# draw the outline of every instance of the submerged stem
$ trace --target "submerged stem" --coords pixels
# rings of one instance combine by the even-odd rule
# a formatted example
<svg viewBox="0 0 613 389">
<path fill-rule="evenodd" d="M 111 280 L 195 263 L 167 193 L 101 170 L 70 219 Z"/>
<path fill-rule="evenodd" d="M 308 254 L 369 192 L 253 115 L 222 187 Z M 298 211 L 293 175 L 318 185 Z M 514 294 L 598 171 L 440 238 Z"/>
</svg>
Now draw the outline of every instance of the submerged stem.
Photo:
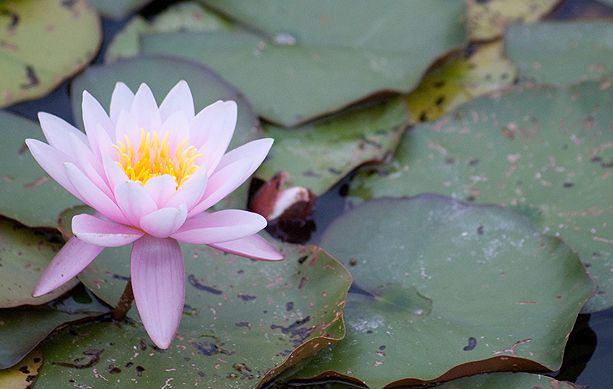
<svg viewBox="0 0 613 389">
<path fill-rule="evenodd" d="M 111 314 L 112 318 L 117 321 L 124 320 L 127 314 L 131 307 L 134 297 L 131 285 L 131 279 L 129 279 L 122 294 L 116 306 L 113 310 Z"/>
</svg>

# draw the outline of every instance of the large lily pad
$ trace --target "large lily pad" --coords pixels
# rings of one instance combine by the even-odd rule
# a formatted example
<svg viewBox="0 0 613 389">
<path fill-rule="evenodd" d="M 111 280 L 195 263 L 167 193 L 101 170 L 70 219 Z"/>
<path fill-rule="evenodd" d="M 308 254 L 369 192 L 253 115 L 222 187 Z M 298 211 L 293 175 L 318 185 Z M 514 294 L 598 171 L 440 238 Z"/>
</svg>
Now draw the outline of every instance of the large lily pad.
<svg viewBox="0 0 613 389">
<path fill-rule="evenodd" d="M 120 19 L 132 13 L 137 11 L 152 1 L 153 0 L 88 0 L 96 9 L 100 14 L 113 19 Z"/>
<path fill-rule="evenodd" d="M 592 284 L 576 254 L 558 239 L 541 235 L 528 219 L 502 207 L 471 205 L 438 195 L 424 195 L 409 199 L 378 199 L 363 204 L 335 220 L 322 237 L 322 246 L 349 267 L 354 280 L 354 288 L 347 298 L 345 313 L 347 334 L 344 340 L 320 353 L 296 376 L 300 378 L 335 376 L 358 380 L 371 387 L 439 381 L 487 371 L 557 369 L 561 364 L 566 339 L 582 306 L 592 292 Z"/>
<path fill-rule="evenodd" d="M 2 270 L 0 274 L 0 308 L 15 307 L 21 305 L 34 305 L 46 303 L 62 295 L 76 285 L 77 281 L 70 282 L 48 294 L 37 298 L 32 297 L 32 292 L 43 271 L 61 246 L 56 242 L 51 242 L 49 236 L 42 232 L 29 229 L 9 220 L 0 218 L 0 266 Z"/>
<path fill-rule="evenodd" d="M 613 105 L 613 89 L 608 82 L 587 82 L 569 88 L 539 87 L 518 87 L 500 95 L 480 98 L 464 105 L 454 112 L 431 124 L 416 127 L 405 135 L 392 162 L 388 165 L 376 169 L 376 174 L 365 173 L 357 176 L 350 194 L 363 198 L 413 195 L 426 192 L 436 192 L 471 201 L 502 204 L 527 215 L 548 234 L 560 237 L 578 253 L 597 285 L 597 293 L 586 306 L 585 311 L 601 310 L 613 305 L 613 228 L 610 222 L 613 212 L 609 194 L 613 192 L 613 179 L 610 172 L 613 162 L 613 111 L 605 108 Z"/>
<path fill-rule="evenodd" d="M 265 134 L 275 139 L 275 143 L 267 159 L 255 175 L 267 181 L 280 170 L 289 173 L 287 182 L 289 186 L 298 186 L 307 187 L 317 195 L 324 193 L 353 169 L 366 162 L 381 161 L 387 156 L 393 153 L 407 125 L 408 120 L 406 107 L 402 99 L 398 98 L 386 103 L 334 116 L 290 130 L 272 125 L 265 125 Z"/>
<path fill-rule="evenodd" d="M 12 308 L 0 310 L 0 350 L 0 369 L 8 368 L 18 363 L 56 328 L 66 323 L 102 315 L 109 310 L 82 288 L 76 288 L 72 293 L 60 299 L 41 306 Z"/>
<path fill-rule="evenodd" d="M 134 380 L 142 387 L 160 387 L 169 382 L 218 388 L 255 387 L 271 378 L 287 367 L 342 338 L 344 334 L 342 311 L 345 297 L 351 281 L 349 274 L 339 263 L 319 248 L 284 245 L 280 247 L 287 259 L 281 262 L 254 262 L 208 248 L 184 246 L 187 280 L 184 313 L 178 335 L 168 350 L 161 351 L 153 347 L 142 327 L 137 321 L 132 324 L 97 323 L 63 332 L 44 346 L 44 354 L 47 361 L 37 382 L 44 387 L 62 387 L 69 382 L 101 388 L 127 384 Z M 106 302 L 115 303 L 122 291 L 129 272 L 129 257 L 118 255 L 116 250 L 107 249 L 79 278 Z M 105 363 L 76 370 L 66 365 L 83 358 L 84 351 L 103 350 L 100 360 Z M 96 378 L 93 369 L 100 372 L 108 381 Z"/>
<path fill-rule="evenodd" d="M 564 381 L 559 381 L 553 378 L 544 375 L 524 373 L 497 373 L 493 374 L 486 374 L 463 378 L 449 382 L 436 386 L 437 388 L 446 389 L 496 389 L 500 388 L 535 389 L 543 389 L 547 388 L 558 389 L 581 389 L 583 386 Z"/>
<path fill-rule="evenodd" d="M 17 220 L 29 226 L 44 227 L 54 227 L 58 216 L 62 210 L 81 203 L 75 198 L 58 185 L 40 168 L 29 152 L 25 143 L 26 138 L 44 139 L 42 131 L 36 123 L 4 111 L 0 111 L 0 134 L 2 138 L 0 145 L 0 177 L 2 189 L 0 193 L 0 215 Z"/>
<path fill-rule="evenodd" d="M 490 0 L 486 1 L 478 0 L 467 0 L 467 28 L 471 39 L 476 40 L 485 40 L 497 38 L 504 34 L 505 29 L 509 26 L 514 24 L 536 22 L 555 8 L 560 2 L 560 0 L 516 0 L 512 1 L 502 0 Z"/>
<path fill-rule="evenodd" d="M 0 387 L 14 389 L 27 389 L 31 388 L 32 382 L 35 379 L 42 364 L 42 354 L 39 350 L 35 350 L 22 360 L 18 365 L 11 368 L 0 371 Z"/>
<path fill-rule="evenodd" d="M 494 42 L 479 45 L 475 44 L 471 45 L 463 51 L 452 54 L 445 60 L 428 71 L 417 88 L 406 97 L 411 117 L 413 122 L 434 120 L 462 104 L 477 97 L 507 86 L 514 82 L 517 74 L 517 70 L 514 64 L 504 57 L 502 42 Z"/>
<path fill-rule="evenodd" d="M 260 116 L 284 126 L 294 126 L 324 114 L 337 111 L 355 102 L 382 92 L 407 92 L 414 88 L 430 63 L 450 50 L 461 45 L 464 39 L 461 17 L 463 6 L 462 1 L 389 1 L 384 8 L 377 1 L 362 1 L 358 5 L 351 1 L 337 1 L 281 2 L 272 0 L 259 2 L 257 8 L 248 3 L 232 1 L 207 2 L 257 30 L 267 32 L 270 40 L 254 36 L 247 40 L 243 34 L 162 34 L 143 37 L 142 48 L 144 53 L 161 53 L 181 56 L 196 60 L 209 66 L 242 90 L 253 103 Z"/>
<path fill-rule="evenodd" d="M 530 25 L 521 25 L 510 27 L 505 36 L 506 54 L 519 68 L 521 78 L 525 80 L 542 83 L 561 84 L 570 84 L 577 81 L 600 78 L 613 75 L 613 23 L 604 21 L 598 22 L 549 22 Z"/>
<path fill-rule="evenodd" d="M 39 97 L 51 91 L 65 79 L 78 71 L 93 59 L 96 54 L 101 41 L 100 22 L 96 13 L 85 0 L 64 1 L 60 0 L 5 0 L 0 3 L 0 69 L 0 107 L 6 106 L 21 101 Z"/>
</svg>

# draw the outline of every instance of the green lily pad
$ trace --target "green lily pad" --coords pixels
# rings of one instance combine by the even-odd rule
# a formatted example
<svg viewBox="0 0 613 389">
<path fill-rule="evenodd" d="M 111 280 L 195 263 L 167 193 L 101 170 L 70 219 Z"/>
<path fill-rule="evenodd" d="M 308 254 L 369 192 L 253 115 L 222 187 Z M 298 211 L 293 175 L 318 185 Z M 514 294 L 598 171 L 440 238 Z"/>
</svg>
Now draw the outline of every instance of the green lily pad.
<svg viewBox="0 0 613 389">
<path fill-rule="evenodd" d="M 353 292 L 348 295 L 345 311 L 347 334 L 344 340 L 318 354 L 296 377 L 300 378 L 343 377 L 361 381 L 370 387 L 416 384 L 446 380 L 486 371 L 557 369 L 561 364 L 565 344 L 579 311 L 592 292 L 592 284 L 576 254 L 558 239 L 541 235 L 528 219 L 502 207 L 472 205 L 438 195 L 423 195 L 413 198 L 372 200 L 346 213 L 335 221 L 324 234 L 321 245 L 350 269 L 354 282 Z"/>
<path fill-rule="evenodd" d="M 553 378 L 544 375 L 524 373 L 497 373 L 493 374 L 486 374 L 463 378 L 449 382 L 436 386 L 436 388 L 445 389 L 487 389 L 510 388 L 543 389 L 547 388 L 556 389 L 578 389 L 583 388 L 583 386 L 564 381 L 559 381 Z"/>
<path fill-rule="evenodd" d="M 123 82 L 134 91 L 144 82 L 151 88 L 159 104 L 167 93 L 179 80 L 187 80 L 194 98 L 194 103 L 197 111 L 218 100 L 235 100 L 238 106 L 238 119 L 236 129 L 229 148 L 234 148 L 262 136 L 258 118 L 252 110 L 248 101 L 234 88 L 222 80 L 215 74 L 199 64 L 183 60 L 160 57 L 140 57 L 114 63 L 109 65 L 90 67 L 81 75 L 75 79 L 71 86 L 72 106 L 75 119 L 79 127 L 83 128 L 81 108 L 81 95 L 85 89 L 98 99 L 104 107 L 109 107 L 110 99 L 115 83 L 119 81 Z M 228 208 L 245 208 L 247 200 L 249 183 L 246 183 L 221 202 L 217 207 Z"/>
<path fill-rule="evenodd" d="M 228 15 L 269 35 L 270 40 L 241 33 L 199 33 L 155 34 L 143 36 L 142 49 L 144 53 L 161 53 L 185 57 L 202 63 L 210 67 L 239 88 L 252 102 L 259 115 L 282 126 L 291 127 L 328 113 L 334 112 L 379 93 L 388 92 L 406 93 L 415 87 L 429 65 L 450 50 L 464 44 L 464 33 L 461 21 L 463 2 L 432 0 L 426 2 L 410 0 L 388 2 L 384 8 L 376 1 L 362 2 L 357 8 L 352 1 L 335 1 L 283 2 L 272 0 L 258 2 L 258 6 L 236 1 L 206 2 Z"/>
<path fill-rule="evenodd" d="M 145 6 L 153 0 L 88 0 L 97 11 L 104 16 L 114 19 L 120 19 L 128 15 L 137 11 Z"/>
<path fill-rule="evenodd" d="M 496 38 L 503 35 L 507 27 L 515 24 L 536 22 L 553 10 L 560 2 L 560 0 L 517 0 L 513 1 L 499 0 L 490 0 L 486 1 L 476 0 L 467 0 L 467 27 L 471 40 L 487 40 Z"/>
<path fill-rule="evenodd" d="M 521 79 L 534 82 L 556 84 L 570 84 L 577 81 L 597 79 L 613 75 L 613 24 L 605 21 L 595 22 L 578 22 L 548 22 L 531 25 L 521 25 L 510 27 L 505 36 L 506 55 L 519 67 Z"/>
<path fill-rule="evenodd" d="M 37 376 L 41 365 L 42 365 L 42 354 L 40 350 L 35 350 L 23 359 L 18 365 L 11 368 L 0 371 L 0 387 L 4 388 L 19 389 L 27 389 L 31 388 L 32 382 Z"/>
<path fill-rule="evenodd" d="M 0 310 L 0 343 L 2 347 L 0 351 L 0 369 L 6 369 L 18 363 L 55 329 L 67 323 L 88 318 L 99 316 L 108 312 L 108 309 L 82 288 L 76 288 L 67 296 L 44 305 L 13 308 Z"/>
<path fill-rule="evenodd" d="M 613 212 L 609 194 L 613 192 L 613 178 L 610 171 L 613 165 L 613 111 L 605 108 L 613 105 L 613 89 L 610 82 L 588 82 L 567 88 L 541 87 L 528 86 L 515 88 L 498 96 L 483 97 L 468 103 L 436 122 L 415 127 L 405 135 L 391 164 L 357 175 L 349 195 L 360 198 L 391 196 L 407 196 L 428 192 L 434 192 L 481 203 L 495 203 L 507 206 L 530 217 L 544 232 L 561 238 L 578 253 L 597 285 L 597 293 L 584 308 L 586 312 L 601 310 L 613 305 L 613 226 L 610 222 Z"/>
<path fill-rule="evenodd" d="M 63 331 L 44 346 L 45 364 L 37 383 L 43 387 L 63 387 L 69 382 L 101 388 L 127 384 L 135 379 L 141 387 L 160 387 L 167 383 L 205 386 L 212 388 L 256 387 L 302 359 L 344 337 L 342 310 L 351 279 L 346 270 L 335 260 L 319 248 L 284 245 L 280 247 L 286 258 L 281 262 L 261 262 L 251 261 L 204 247 L 184 246 L 187 280 L 184 313 L 178 334 L 168 350 L 161 351 L 153 347 L 141 325 L 136 321 L 131 324 L 96 323 Z M 129 255 L 121 256 L 117 250 L 108 249 L 78 277 L 98 296 L 109 303 L 115 303 L 123 290 L 129 271 Z M 81 369 L 73 369 L 68 365 L 82 358 L 88 350 L 101 350 L 100 364 Z M 108 380 L 99 380 L 92 374 L 93 368 Z"/>
<path fill-rule="evenodd" d="M 111 63 L 121 58 L 130 58 L 138 55 L 140 51 L 139 46 L 140 34 L 155 32 L 198 31 L 227 30 L 231 29 L 231 24 L 224 19 L 209 11 L 196 2 L 189 2 L 189 1 L 172 5 L 159 14 L 155 16 L 151 22 L 139 15 L 132 18 L 120 32 L 115 35 L 105 53 L 105 63 Z"/>
<path fill-rule="evenodd" d="M 55 227 L 58 216 L 62 210 L 81 203 L 52 180 L 39 166 L 28 151 L 24 140 L 28 138 L 43 139 L 43 132 L 36 123 L 4 111 L 0 111 L 0 133 L 2 137 L 0 144 L 0 180 L 2 187 L 0 194 L 0 215 L 17 220 L 26 225 L 34 227 Z"/>
<path fill-rule="evenodd" d="M 517 75 L 517 70 L 514 64 L 504 57 L 502 42 L 494 42 L 479 45 L 475 44 L 461 52 L 454 53 L 442 62 L 428 71 L 417 88 L 406 97 L 412 121 L 416 122 L 431 121 L 436 119 L 466 102 L 477 97 L 503 88 L 513 83 Z"/>
<path fill-rule="evenodd" d="M 43 0 L 33 1 L 5 0 L 0 3 L 0 20 L 2 27 L 0 31 L 0 74 L 0 108 L 17 102 L 37 98 L 48 93 L 60 84 L 63 80 L 76 73 L 93 59 L 96 54 L 102 38 L 99 17 L 85 0 L 64 1 L 60 0 Z"/>
<path fill-rule="evenodd" d="M 43 304 L 58 297 L 74 287 L 78 281 L 70 282 L 48 294 L 37 298 L 32 297 L 32 292 L 43 271 L 60 248 L 59 243 L 50 241 L 50 237 L 43 232 L 30 229 L 9 220 L 0 218 L 0 268 L 0 308 L 14 307 L 22 305 L 34 305 Z"/>
<path fill-rule="evenodd" d="M 407 125 L 408 120 L 405 102 L 399 97 L 386 103 L 341 114 L 293 129 L 282 128 L 272 125 L 265 125 L 265 134 L 275 139 L 275 143 L 268 157 L 256 173 L 257 177 L 268 180 L 278 172 L 283 171 L 289 173 L 287 182 L 289 186 L 305 186 L 317 195 L 324 193 L 343 177 L 356 167 L 366 162 L 381 161 L 394 151 Z"/>
</svg>

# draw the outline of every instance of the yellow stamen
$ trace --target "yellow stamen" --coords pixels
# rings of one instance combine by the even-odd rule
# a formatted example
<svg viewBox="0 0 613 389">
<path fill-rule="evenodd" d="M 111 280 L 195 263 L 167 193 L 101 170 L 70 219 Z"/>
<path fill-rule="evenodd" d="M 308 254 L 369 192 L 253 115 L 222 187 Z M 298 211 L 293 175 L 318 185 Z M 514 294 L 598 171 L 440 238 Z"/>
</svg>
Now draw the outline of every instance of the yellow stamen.
<svg viewBox="0 0 613 389">
<path fill-rule="evenodd" d="M 186 147 L 188 140 L 184 140 L 177 145 L 173 153 L 170 149 L 169 138 L 169 132 L 165 132 L 160 140 L 159 132 L 146 132 L 141 128 L 140 135 L 140 142 L 135 150 L 127 134 L 123 141 L 119 141 L 113 145 L 120 157 L 116 162 L 123 170 L 130 180 L 136 181 L 142 184 L 146 183 L 150 178 L 167 174 L 173 177 L 178 188 L 197 171 L 198 167 L 196 161 L 201 155 L 194 146 L 190 145 Z"/>
</svg>

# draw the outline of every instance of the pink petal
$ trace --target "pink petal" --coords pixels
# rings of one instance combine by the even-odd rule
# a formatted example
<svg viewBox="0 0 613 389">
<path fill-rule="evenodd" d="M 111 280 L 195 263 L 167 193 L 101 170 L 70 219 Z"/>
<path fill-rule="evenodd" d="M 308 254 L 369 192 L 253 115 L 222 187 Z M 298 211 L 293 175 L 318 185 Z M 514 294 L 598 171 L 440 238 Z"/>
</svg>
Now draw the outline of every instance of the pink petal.
<svg viewBox="0 0 613 389">
<path fill-rule="evenodd" d="M 132 144 L 132 147 L 137 148 L 139 144 L 140 138 L 140 128 L 136 120 L 136 118 L 127 111 L 121 111 L 118 116 L 116 127 L 115 136 L 115 142 L 122 142 L 126 147 L 126 135 Z"/>
<path fill-rule="evenodd" d="M 169 137 L 168 141 L 171 150 L 175 150 L 180 143 L 189 140 L 189 121 L 184 112 L 178 111 L 170 115 L 170 117 L 166 119 L 162 125 L 162 133 L 169 132 Z M 185 146 L 189 146 L 188 144 Z"/>
<path fill-rule="evenodd" d="M 273 144 L 274 140 L 271 138 L 264 138 L 255 140 L 245 144 L 229 152 L 223 156 L 219 164 L 217 165 L 216 170 L 219 170 L 240 159 L 247 159 L 251 160 L 251 165 L 248 174 L 249 176 L 253 174 L 265 159 Z"/>
<path fill-rule="evenodd" d="M 115 196 L 117 203 L 130 224 L 134 226 L 139 226 L 140 219 L 145 215 L 157 210 L 157 205 L 141 184 L 133 181 L 127 181 L 119 184 L 115 189 Z"/>
<path fill-rule="evenodd" d="M 177 242 L 172 239 L 158 239 L 145 235 L 134 243 L 131 258 L 131 276 L 133 293 L 140 317 L 147 332 L 152 340 L 159 348 L 164 349 L 168 348 L 178 328 L 183 310 L 185 295 L 183 255 Z"/>
<path fill-rule="evenodd" d="M 110 119 L 105 111 L 98 101 L 90 94 L 86 91 L 83 91 L 82 106 L 82 111 L 84 127 L 92 149 L 98 150 L 99 146 L 96 142 L 98 136 L 91 136 L 98 130 L 98 126 L 102 127 L 106 133 L 110 136 L 113 132 L 114 127 Z"/>
<path fill-rule="evenodd" d="M 33 297 L 38 297 L 47 293 L 59 287 L 70 280 L 91 263 L 100 253 L 105 248 L 83 242 L 77 238 L 72 237 L 57 254 L 43 273 L 33 292 Z"/>
<path fill-rule="evenodd" d="M 202 198 L 207 184 L 208 178 L 205 173 L 201 173 L 195 175 L 190 178 L 182 185 L 178 189 L 174 195 L 169 200 L 166 205 L 169 207 L 177 207 L 180 205 L 185 205 L 189 210 Z"/>
<path fill-rule="evenodd" d="M 263 238 L 258 235 L 252 235 L 240 239 L 208 245 L 225 252 L 257 260 L 275 261 L 283 259 L 283 255 L 278 251 L 276 247 L 268 242 Z"/>
<path fill-rule="evenodd" d="M 67 177 L 80 195 L 79 198 L 85 203 L 113 221 L 120 223 L 125 223 L 126 219 L 117 205 L 103 192 L 95 185 L 91 181 L 83 172 L 72 163 L 68 162 L 64 164 Z"/>
<path fill-rule="evenodd" d="M 143 235 L 142 232 L 126 226 L 109 221 L 100 219 L 94 216 L 86 214 L 73 216 L 72 223 L 72 231 L 74 235 L 82 241 L 88 243 L 98 246 L 107 247 L 120 247 L 132 243 Z"/>
<path fill-rule="evenodd" d="M 172 176 L 168 175 L 163 175 L 150 178 L 144 185 L 145 189 L 149 195 L 156 203 L 159 208 L 164 207 L 168 201 L 176 192 L 176 181 Z"/>
<path fill-rule="evenodd" d="M 94 157 L 89 147 L 78 141 L 74 135 L 68 135 L 69 142 L 73 150 L 73 160 L 75 164 L 79 166 L 89 179 L 101 190 L 108 196 L 112 198 L 112 193 L 106 181 L 100 173 L 104 173 L 102 166 L 100 166 L 99 160 Z"/>
<path fill-rule="evenodd" d="M 178 230 L 184 223 L 187 217 L 187 209 L 184 204 L 177 208 L 163 208 L 144 216 L 140 220 L 140 225 L 143 230 L 149 234 L 157 238 L 166 238 Z"/>
<path fill-rule="evenodd" d="M 26 139 L 25 141 L 33 157 L 47 174 L 71 194 L 83 201 L 80 195 L 68 178 L 65 171 L 64 163 L 71 160 L 69 156 L 62 152 L 36 139 Z"/>
<path fill-rule="evenodd" d="M 42 130 L 49 144 L 50 145 L 55 148 L 72 157 L 72 151 L 71 146 L 68 141 L 68 135 L 72 134 L 77 137 L 82 144 L 87 145 L 88 141 L 84 133 L 74 127 L 62 119 L 47 113 L 40 112 L 38 116 Z"/>
<path fill-rule="evenodd" d="M 237 117 L 237 107 L 235 101 L 218 101 L 202 109 L 195 117 L 190 128 L 190 139 L 192 144 L 199 148 L 207 144 L 207 150 L 223 156 L 235 129 Z M 222 150 L 215 150 L 215 145 L 219 146 Z"/>
<path fill-rule="evenodd" d="M 204 213 L 188 219 L 178 231 L 172 235 L 173 238 L 187 243 L 198 244 L 207 244 L 230 241 L 242 238 L 256 233 L 266 227 L 267 223 L 265 218 L 258 214 L 246 211 L 230 209 L 212 213 Z"/>
<path fill-rule="evenodd" d="M 128 111 L 130 108 L 134 99 L 134 95 L 130 89 L 122 82 L 117 82 L 111 97 L 110 110 L 110 120 L 116 124 L 120 113 L 123 109 L 124 110 Z"/>
<path fill-rule="evenodd" d="M 174 112 L 182 111 L 188 119 L 193 118 L 195 114 L 192 94 L 186 81 L 181 80 L 172 88 L 159 107 L 160 114 L 163 121 L 170 117 Z"/>
<path fill-rule="evenodd" d="M 129 181 L 129 179 L 121 167 L 117 163 L 107 156 L 103 156 L 103 166 L 106 178 L 109 186 L 113 193 L 115 192 L 115 188 L 121 183 Z"/>
<path fill-rule="evenodd" d="M 134 99 L 130 108 L 130 113 L 136 120 L 138 128 L 143 128 L 147 132 L 156 130 L 160 130 L 161 124 L 161 118 L 155 98 L 149 87 L 143 83 L 139 88 L 135 95 Z"/>
<path fill-rule="evenodd" d="M 190 210 L 188 216 L 196 215 L 206 210 L 224 198 L 238 187 L 248 178 L 251 165 L 251 161 L 244 159 L 230 164 L 214 173 L 209 179 L 204 193 L 199 203 Z"/>
</svg>

